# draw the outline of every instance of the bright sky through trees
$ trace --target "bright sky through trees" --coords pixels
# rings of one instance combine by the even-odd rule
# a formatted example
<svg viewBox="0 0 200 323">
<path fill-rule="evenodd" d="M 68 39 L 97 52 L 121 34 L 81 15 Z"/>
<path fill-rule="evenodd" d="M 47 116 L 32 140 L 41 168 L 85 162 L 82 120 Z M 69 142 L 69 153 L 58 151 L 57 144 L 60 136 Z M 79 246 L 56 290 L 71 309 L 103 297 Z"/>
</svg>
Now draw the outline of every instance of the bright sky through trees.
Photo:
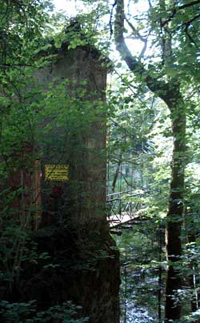
<svg viewBox="0 0 200 323">
<path fill-rule="evenodd" d="M 68 16 L 73 16 L 82 11 L 83 12 L 85 8 L 86 7 L 82 5 L 81 1 L 69 0 L 54 0 L 52 1 L 53 3 L 56 11 L 60 10 L 64 11 L 67 15 Z"/>
<path fill-rule="evenodd" d="M 70 18 L 82 13 L 88 13 L 89 7 L 85 3 L 83 4 L 81 0 L 52 0 L 53 3 L 55 7 L 55 11 L 63 11 L 66 16 Z M 141 0 L 143 1 L 139 1 L 139 3 L 135 3 L 129 4 L 129 11 L 133 14 L 135 15 L 143 13 L 148 9 L 149 5 L 147 0 Z M 144 45 L 140 40 L 129 37 L 126 41 L 128 45 L 131 49 L 136 55 L 140 54 Z M 147 51 L 149 54 L 149 49 L 147 45 Z M 115 53 L 115 47 L 115 46 L 113 46 L 113 49 Z M 116 58 L 118 55 L 116 52 L 115 55 Z M 110 5 L 113 5 L 113 2 L 111 2 Z M 109 25 L 109 20 L 108 23 Z"/>
<path fill-rule="evenodd" d="M 52 0 L 53 3 L 55 7 L 55 11 L 62 11 L 68 17 L 73 17 L 77 15 L 78 14 L 84 13 L 88 13 L 89 7 L 85 3 L 83 4 L 81 0 Z M 128 7 L 129 7 L 129 12 L 134 15 L 143 14 L 148 10 L 149 6 L 149 4 L 147 0 L 143 0 L 136 3 L 130 3 Z M 144 45 L 140 40 L 129 37 L 126 41 L 128 45 L 131 49 L 137 56 L 142 50 Z M 147 47 L 147 51 L 149 54 L 149 49 L 151 52 L 151 49 Z M 113 4 L 111 1 L 110 5 L 112 6 Z"/>
</svg>

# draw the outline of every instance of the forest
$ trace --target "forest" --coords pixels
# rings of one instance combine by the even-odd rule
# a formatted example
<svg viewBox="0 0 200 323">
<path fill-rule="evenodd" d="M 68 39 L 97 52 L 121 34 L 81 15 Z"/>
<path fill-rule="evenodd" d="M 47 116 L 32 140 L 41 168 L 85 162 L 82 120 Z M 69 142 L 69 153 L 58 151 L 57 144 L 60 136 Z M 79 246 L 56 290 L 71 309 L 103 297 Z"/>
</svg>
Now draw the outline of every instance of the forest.
<svg viewBox="0 0 200 323">
<path fill-rule="evenodd" d="M 18 322 L 83 323 L 141 323 L 200 322 L 200 119 L 199 92 L 200 70 L 200 0 L 63 0 L 62 10 L 58 10 L 58 0 L 0 0 L 0 321 L 7 323 Z"/>
</svg>

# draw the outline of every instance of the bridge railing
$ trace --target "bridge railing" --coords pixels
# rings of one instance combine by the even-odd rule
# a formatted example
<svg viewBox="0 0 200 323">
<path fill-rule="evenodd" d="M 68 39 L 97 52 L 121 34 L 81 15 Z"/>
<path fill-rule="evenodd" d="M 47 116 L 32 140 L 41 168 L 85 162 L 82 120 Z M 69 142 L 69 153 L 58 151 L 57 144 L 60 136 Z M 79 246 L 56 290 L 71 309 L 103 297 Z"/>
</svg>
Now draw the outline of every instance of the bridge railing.
<svg viewBox="0 0 200 323">
<path fill-rule="evenodd" d="M 145 207 L 144 198 L 148 195 L 149 191 L 144 191 L 142 190 L 138 192 L 138 190 L 136 191 L 131 191 L 129 190 L 127 191 L 112 193 L 107 195 L 107 199 L 108 217 L 111 216 L 115 215 L 128 214 L 130 217 L 133 213 L 134 214 Z"/>
</svg>

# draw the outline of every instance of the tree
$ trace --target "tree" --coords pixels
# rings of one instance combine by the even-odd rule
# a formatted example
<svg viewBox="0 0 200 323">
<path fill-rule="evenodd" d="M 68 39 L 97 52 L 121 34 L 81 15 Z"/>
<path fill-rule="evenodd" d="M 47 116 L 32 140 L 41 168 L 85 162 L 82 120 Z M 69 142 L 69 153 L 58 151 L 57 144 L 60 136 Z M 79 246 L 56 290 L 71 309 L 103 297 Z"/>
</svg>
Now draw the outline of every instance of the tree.
<svg viewBox="0 0 200 323">
<path fill-rule="evenodd" d="M 186 164 L 186 114 L 187 106 L 182 93 L 182 87 L 184 82 L 181 63 L 179 62 L 184 60 L 178 56 L 177 45 L 186 48 L 188 54 L 193 60 L 193 64 L 194 70 L 198 65 L 195 56 L 197 52 L 197 46 L 196 33 L 198 13 L 197 15 L 197 7 L 200 1 L 195 1 L 191 3 L 176 4 L 176 2 L 168 2 L 162 1 L 150 3 L 148 17 L 150 27 L 155 38 L 155 42 L 160 44 L 160 59 L 159 63 L 154 62 L 154 66 L 150 65 L 146 67 L 145 60 L 142 64 L 142 57 L 135 57 L 127 47 L 124 34 L 128 32 L 125 28 L 125 21 L 133 36 L 139 39 L 142 39 L 147 47 L 147 38 L 141 35 L 140 31 L 130 22 L 125 13 L 124 4 L 123 0 L 116 0 L 115 28 L 115 41 L 117 49 L 121 56 L 135 76 L 145 83 L 148 88 L 166 103 L 170 111 L 172 127 L 173 143 L 173 151 L 171 167 L 171 178 L 169 202 L 168 206 L 166 234 L 167 238 L 167 256 L 169 263 L 167 272 L 166 289 L 165 317 L 166 321 L 180 319 L 181 311 L 180 301 L 177 299 L 178 292 L 181 288 L 180 262 L 182 253 L 181 238 L 181 229 L 183 220 L 184 204 L 184 172 Z M 181 10 L 193 7 L 194 13 L 188 11 L 179 22 Z M 187 69 L 190 65 L 188 60 L 184 61 Z M 180 36 L 178 30 L 183 28 Z"/>
</svg>

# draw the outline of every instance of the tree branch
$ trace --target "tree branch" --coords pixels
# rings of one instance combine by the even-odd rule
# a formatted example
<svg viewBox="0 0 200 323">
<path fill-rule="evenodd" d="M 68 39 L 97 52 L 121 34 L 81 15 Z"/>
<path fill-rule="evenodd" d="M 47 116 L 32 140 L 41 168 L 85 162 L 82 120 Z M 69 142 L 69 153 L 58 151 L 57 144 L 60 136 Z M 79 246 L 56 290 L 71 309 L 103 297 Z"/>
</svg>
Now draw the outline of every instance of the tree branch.
<svg viewBox="0 0 200 323">
<path fill-rule="evenodd" d="M 163 27 L 167 24 L 172 20 L 179 10 L 184 10 L 182 9 L 188 8 L 192 6 L 194 6 L 200 4 L 200 0 L 195 0 L 197 1 L 193 1 L 189 3 L 179 6 L 173 9 L 168 19 L 164 20 L 162 24 L 162 28 Z"/>
<path fill-rule="evenodd" d="M 200 14 L 197 15 L 190 20 L 182 24 L 184 25 L 181 26 L 185 26 L 184 30 L 189 39 L 196 47 L 196 48 L 200 48 L 199 47 L 195 41 L 190 34 L 188 30 L 190 26 L 191 23 L 197 19 L 200 18 Z"/>
<path fill-rule="evenodd" d="M 150 90 L 161 98 L 166 104 L 171 106 L 173 102 L 169 99 L 172 97 L 169 93 L 173 93 L 177 88 L 177 84 L 175 88 L 169 85 L 172 85 L 157 79 L 156 76 L 152 75 L 152 70 L 147 71 L 141 61 L 132 55 L 127 46 L 125 42 L 124 35 L 125 28 L 124 25 L 125 16 L 124 11 L 124 0 L 117 0 L 116 14 L 115 19 L 115 39 L 116 47 L 122 58 L 126 63 L 131 71 L 135 73 L 135 75 L 142 77 L 146 83 L 146 84 Z M 174 93 L 173 97 L 175 97 L 177 93 Z"/>
<path fill-rule="evenodd" d="M 115 0 L 113 4 L 112 5 L 112 9 L 111 10 L 109 22 L 110 34 L 110 40 L 113 34 L 112 22 L 113 16 L 113 12 L 114 8 L 116 5 L 116 0 Z"/>
<path fill-rule="evenodd" d="M 140 34 L 130 21 L 125 17 L 125 19 L 128 24 L 132 30 L 134 34 L 135 35 L 143 42 L 145 43 L 146 41 L 146 39 L 142 36 Z"/>
<path fill-rule="evenodd" d="M 181 10 L 182 9 L 196 5 L 200 4 L 200 0 L 195 0 L 197 1 L 193 1 L 180 6 L 177 8 Z"/>
</svg>

